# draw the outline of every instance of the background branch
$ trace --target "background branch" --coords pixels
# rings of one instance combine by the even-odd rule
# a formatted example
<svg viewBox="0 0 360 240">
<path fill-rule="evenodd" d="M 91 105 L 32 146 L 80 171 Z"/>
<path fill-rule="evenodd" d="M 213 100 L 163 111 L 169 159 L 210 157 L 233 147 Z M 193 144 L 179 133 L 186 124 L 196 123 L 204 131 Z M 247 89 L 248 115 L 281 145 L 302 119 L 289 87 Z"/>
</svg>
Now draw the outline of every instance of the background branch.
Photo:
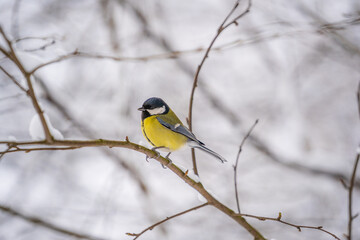
<svg viewBox="0 0 360 240">
<path fill-rule="evenodd" d="M 10 215 L 20 218 L 37 226 L 43 227 L 50 230 L 72 237 L 80 239 L 95 240 L 101 240 L 104 238 L 100 238 L 96 237 L 86 234 L 79 233 L 75 231 L 69 230 L 51 223 L 36 217 L 29 216 L 14 209 L 3 205 L 0 205 L 0 211 L 1 211 Z"/>
<path fill-rule="evenodd" d="M 360 157 L 360 153 L 359 151 L 355 160 L 354 167 L 352 172 L 350 184 L 348 190 L 348 228 L 348 232 L 347 236 L 348 240 L 351 240 L 352 238 L 352 223 L 354 219 L 358 216 L 358 212 L 356 215 L 353 215 L 352 210 L 352 205 L 353 191 L 356 173 L 356 172 Z"/>
<path fill-rule="evenodd" d="M 134 240 L 137 239 L 148 230 L 152 230 L 157 226 L 165 222 L 174 218 L 185 214 L 198 209 L 204 207 L 208 205 L 208 203 L 204 203 L 206 204 L 199 205 L 197 206 L 186 210 L 166 218 L 150 226 L 139 233 L 127 233 L 127 235 L 131 236 L 135 236 Z"/>
<path fill-rule="evenodd" d="M 237 205 L 238 213 L 241 213 L 240 208 L 239 198 L 238 196 L 237 179 L 237 169 L 240 155 L 242 151 L 242 148 L 245 142 L 250 135 L 253 130 L 258 123 L 260 121 L 257 119 L 251 127 L 248 132 L 244 137 L 239 147 L 239 148 L 236 159 L 235 165 L 233 165 L 234 173 L 234 180 L 235 196 Z"/>
<path fill-rule="evenodd" d="M 14 83 L 23 91 L 28 95 L 29 95 L 28 90 L 27 90 L 16 80 L 14 76 L 13 76 L 8 72 L 1 66 L 0 67 L 0 68 L 13 82 Z"/>
<path fill-rule="evenodd" d="M 50 132 L 48 125 L 45 119 L 43 110 L 41 109 L 34 91 L 31 80 L 31 74 L 26 71 L 23 65 L 18 58 L 13 48 L 12 43 L 9 39 L 8 37 L 3 30 L 1 26 L 0 27 L 0 32 L 2 36 L 7 44 L 9 49 L 9 52 L 5 49 L 2 47 L 0 47 L 0 51 L 12 61 L 18 68 L 26 79 L 28 87 L 28 92 L 27 90 L 28 95 L 31 99 L 33 105 L 38 115 L 42 125 L 46 141 L 48 142 L 52 142 L 53 141 L 53 137 Z"/>
<path fill-rule="evenodd" d="M 352 204 L 353 195 L 353 191 L 355 180 L 357 168 L 359 162 L 360 156 L 360 145 L 357 150 L 357 155 L 354 164 L 353 171 L 352 171 L 350 183 L 347 189 L 348 191 L 348 232 L 347 236 L 348 240 L 351 240 L 352 238 L 352 224 L 353 220 L 357 217 L 359 213 L 353 215 L 352 211 L 352 207 L 353 203 Z M 359 119 L 360 117 L 360 83 L 359 81 L 357 92 L 357 100 Z"/>
<path fill-rule="evenodd" d="M 310 229 L 318 230 L 330 235 L 336 239 L 339 240 L 341 239 L 334 234 L 324 229 L 323 230 L 323 226 L 316 226 L 318 227 L 313 226 L 299 225 L 291 223 L 281 220 L 282 215 L 280 212 L 277 218 L 267 217 L 265 217 L 248 214 L 237 214 L 244 217 L 248 217 L 257 219 L 262 221 L 266 221 L 267 220 L 279 222 L 283 224 L 297 228 L 300 233 L 303 228 Z"/>
</svg>

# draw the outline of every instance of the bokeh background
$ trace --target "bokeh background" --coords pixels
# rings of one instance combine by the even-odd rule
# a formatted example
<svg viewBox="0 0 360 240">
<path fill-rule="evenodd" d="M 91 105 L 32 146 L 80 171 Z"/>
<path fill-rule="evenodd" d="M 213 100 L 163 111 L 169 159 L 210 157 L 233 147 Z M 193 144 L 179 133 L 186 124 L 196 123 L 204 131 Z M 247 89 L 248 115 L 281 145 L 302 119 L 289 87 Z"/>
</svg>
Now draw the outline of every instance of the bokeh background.
<svg viewBox="0 0 360 240">
<path fill-rule="evenodd" d="M 344 239 L 348 222 L 347 208 L 348 194 L 338 178 L 350 179 L 359 143 L 360 128 L 356 94 L 360 76 L 360 2 L 356 0 L 276 1 L 255 1 L 249 14 L 221 34 L 202 70 L 194 99 L 193 130 L 199 139 L 229 160 L 224 165 L 205 154 L 198 152 L 197 157 L 201 181 L 219 200 L 236 210 L 233 175 L 233 167 L 240 142 L 255 120 L 259 118 L 259 123 L 243 148 L 238 167 L 238 185 L 242 213 L 276 217 L 280 211 L 284 220 L 298 224 L 323 227 Z M 77 50 L 87 56 L 76 56 L 47 66 L 36 72 L 34 79 L 35 90 L 41 104 L 54 126 L 68 139 L 96 139 L 100 138 L 124 140 L 127 135 L 131 141 L 148 146 L 140 131 L 140 113 L 136 110 L 148 97 L 157 96 L 163 98 L 185 123 L 188 112 L 189 99 L 195 71 L 217 29 L 234 4 L 233 0 L 155 1 L 124 0 L 0 0 L 0 24 L 14 42 L 14 47 L 27 69 Z M 88 148 L 71 151 L 50 151 L 6 154 L 0 161 L 0 203 L 27 215 L 37 217 L 63 228 L 107 239 L 132 239 L 126 232 L 137 232 L 166 217 L 200 204 L 197 193 L 171 172 L 163 168 L 155 161 L 146 162 L 144 154 L 124 149 Z M 144 234 L 140 239 L 251 239 L 250 235 L 230 218 L 211 207 L 206 207 L 170 221 Z M 35 113 L 30 100 L 5 74 L 0 72 L 0 139 L 32 140 L 29 134 L 30 122 Z M 0 211 L 0 239 L 73 239 L 68 236 L 33 224 Z M 279 223 L 249 219 L 252 224 L 269 239 L 333 239 L 328 235 L 316 230 L 305 230 L 301 232 Z M 192 169 L 190 150 L 184 149 L 171 155 L 175 164 Z M 25 85 L 21 73 L 1 54 L 0 65 Z M 360 182 L 357 176 L 354 191 L 354 214 L 360 211 Z M 360 217 L 353 221 L 353 239 L 360 239 Z M 235 15 L 246 8 L 247 2 L 240 0 L 241 4 Z M 127 59 L 100 58 L 101 56 L 131 57 Z"/>
</svg>

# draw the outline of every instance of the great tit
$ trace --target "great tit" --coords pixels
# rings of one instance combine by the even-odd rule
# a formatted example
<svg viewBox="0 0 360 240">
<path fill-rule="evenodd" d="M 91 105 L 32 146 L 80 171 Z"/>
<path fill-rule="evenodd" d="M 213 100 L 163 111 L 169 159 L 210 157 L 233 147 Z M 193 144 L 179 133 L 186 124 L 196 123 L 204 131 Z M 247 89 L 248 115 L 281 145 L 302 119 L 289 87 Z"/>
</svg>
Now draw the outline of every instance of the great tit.
<svg viewBox="0 0 360 240">
<path fill-rule="evenodd" d="M 174 151 L 179 149 L 186 144 L 190 147 L 200 149 L 212 155 L 223 163 L 227 161 L 220 155 L 206 147 L 205 144 L 198 140 L 193 133 L 188 130 L 165 102 L 161 98 L 153 97 L 146 100 L 138 110 L 142 111 L 141 120 L 142 118 L 141 125 L 143 134 L 149 143 L 154 146 L 153 150 L 157 149 L 169 152 L 166 158 Z"/>
</svg>

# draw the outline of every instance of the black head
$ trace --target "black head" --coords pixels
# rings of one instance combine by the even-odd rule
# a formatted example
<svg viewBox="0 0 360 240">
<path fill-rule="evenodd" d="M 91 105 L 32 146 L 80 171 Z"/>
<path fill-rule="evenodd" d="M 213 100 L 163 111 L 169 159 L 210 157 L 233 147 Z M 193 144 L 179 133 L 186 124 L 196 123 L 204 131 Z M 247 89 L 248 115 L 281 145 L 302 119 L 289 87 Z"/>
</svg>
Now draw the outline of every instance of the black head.
<svg viewBox="0 0 360 240">
<path fill-rule="evenodd" d="M 165 114 L 169 112 L 169 107 L 161 98 L 154 97 L 147 99 L 143 104 L 143 106 L 137 110 L 142 111 L 142 119 L 144 119 L 147 117 L 154 115 L 158 115 Z"/>
</svg>

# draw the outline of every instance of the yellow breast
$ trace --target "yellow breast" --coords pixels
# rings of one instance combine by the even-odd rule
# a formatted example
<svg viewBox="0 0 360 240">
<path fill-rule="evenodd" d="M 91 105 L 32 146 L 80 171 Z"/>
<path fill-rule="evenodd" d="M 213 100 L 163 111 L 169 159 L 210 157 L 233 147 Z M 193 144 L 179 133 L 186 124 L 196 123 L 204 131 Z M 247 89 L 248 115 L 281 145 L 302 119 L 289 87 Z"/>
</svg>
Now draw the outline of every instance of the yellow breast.
<svg viewBox="0 0 360 240">
<path fill-rule="evenodd" d="M 145 118 L 142 122 L 142 130 L 145 137 L 154 147 L 165 147 L 169 149 L 169 151 L 173 151 L 178 149 L 182 147 L 187 141 L 187 137 L 184 136 L 178 133 L 174 132 L 160 124 L 158 120 L 157 121 L 156 116 L 152 116 Z"/>
</svg>

